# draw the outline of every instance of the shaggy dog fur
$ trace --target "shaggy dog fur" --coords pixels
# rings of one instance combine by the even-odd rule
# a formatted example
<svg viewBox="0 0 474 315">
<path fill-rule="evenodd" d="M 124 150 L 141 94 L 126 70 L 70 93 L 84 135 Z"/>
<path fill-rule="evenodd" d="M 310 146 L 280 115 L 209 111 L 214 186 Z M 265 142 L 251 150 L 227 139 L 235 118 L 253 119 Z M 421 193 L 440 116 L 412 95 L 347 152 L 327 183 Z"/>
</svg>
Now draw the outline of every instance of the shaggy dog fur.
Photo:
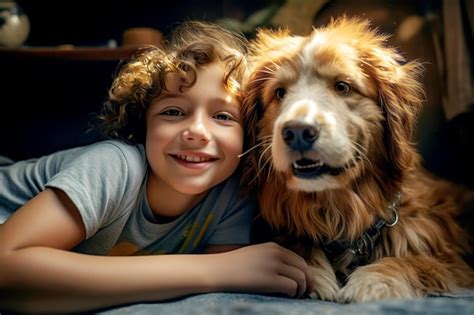
<svg viewBox="0 0 474 315">
<path fill-rule="evenodd" d="M 421 168 L 419 156 L 412 141 L 414 126 L 424 98 L 418 78 L 422 67 L 416 62 L 406 63 L 400 54 L 385 45 L 387 37 L 378 33 L 364 20 L 342 17 L 304 37 L 290 35 L 287 31 L 260 30 L 252 45 L 250 56 L 253 69 L 244 92 L 243 110 L 250 150 L 247 156 L 244 184 L 258 191 L 262 218 L 278 236 L 279 241 L 304 256 L 312 267 L 316 287 L 310 296 L 332 301 L 358 302 L 388 298 L 411 298 L 452 291 L 474 286 L 474 273 L 461 257 L 468 249 L 468 235 L 454 222 L 459 210 L 446 191 L 452 190 L 450 184 L 433 178 Z"/>
</svg>

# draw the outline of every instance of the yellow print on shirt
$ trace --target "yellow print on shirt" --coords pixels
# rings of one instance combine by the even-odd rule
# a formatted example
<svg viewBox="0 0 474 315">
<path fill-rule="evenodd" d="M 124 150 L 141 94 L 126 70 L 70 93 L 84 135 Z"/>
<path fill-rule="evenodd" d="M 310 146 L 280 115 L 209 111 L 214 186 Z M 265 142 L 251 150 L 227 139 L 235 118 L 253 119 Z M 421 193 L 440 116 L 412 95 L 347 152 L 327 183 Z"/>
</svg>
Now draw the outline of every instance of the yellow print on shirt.
<svg viewBox="0 0 474 315">
<path fill-rule="evenodd" d="M 117 243 L 108 253 L 108 256 L 130 256 L 136 253 L 139 249 L 135 244 L 128 242 L 124 241 L 124 242 Z"/>
<path fill-rule="evenodd" d="M 212 213 L 206 217 L 206 219 L 202 225 L 196 222 L 192 224 L 188 224 L 182 231 L 178 245 L 181 241 L 182 243 L 177 252 L 178 253 L 190 252 L 190 249 L 187 247 L 192 246 L 191 251 L 195 248 L 198 247 L 208 228 L 214 217 Z M 153 254 L 157 255 L 162 254 L 167 254 L 168 252 L 164 250 L 156 250 L 152 252 L 139 247 L 135 244 L 127 241 L 120 241 L 108 252 L 108 256 L 121 256 L 144 255 L 148 255 Z"/>
<path fill-rule="evenodd" d="M 187 237 L 185 241 L 182 245 L 178 251 L 178 253 L 182 253 L 185 252 L 191 241 L 193 241 L 192 246 L 195 247 L 198 245 L 205 233 L 210 223 L 211 223 L 213 219 L 213 215 L 211 212 L 207 217 L 203 225 L 201 226 L 197 223 L 196 222 L 192 224 L 191 228 Z M 200 228 L 199 232 L 197 230 Z"/>
</svg>

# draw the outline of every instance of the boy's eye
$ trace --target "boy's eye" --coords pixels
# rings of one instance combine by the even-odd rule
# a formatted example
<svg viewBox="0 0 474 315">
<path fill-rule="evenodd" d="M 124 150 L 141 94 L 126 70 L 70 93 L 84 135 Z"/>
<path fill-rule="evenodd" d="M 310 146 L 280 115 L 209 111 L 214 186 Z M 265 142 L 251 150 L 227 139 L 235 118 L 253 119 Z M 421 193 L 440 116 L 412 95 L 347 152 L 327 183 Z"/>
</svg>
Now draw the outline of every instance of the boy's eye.
<svg viewBox="0 0 474 315">
<path fill-rule="evenodd" d="M 213 116 L 213 117 L 218 120 L 228 121 L 232 121 L 235 120 L 232 115 L 231 115 L 227 113 L 218 113 Z"/>
<path fill-rule="evenodd" d="M 178 109 L 168 109 L 160 113 L 160 115 L 171 116 L 183 116 L 185 115 L 184 112 Z"/>
</svg>

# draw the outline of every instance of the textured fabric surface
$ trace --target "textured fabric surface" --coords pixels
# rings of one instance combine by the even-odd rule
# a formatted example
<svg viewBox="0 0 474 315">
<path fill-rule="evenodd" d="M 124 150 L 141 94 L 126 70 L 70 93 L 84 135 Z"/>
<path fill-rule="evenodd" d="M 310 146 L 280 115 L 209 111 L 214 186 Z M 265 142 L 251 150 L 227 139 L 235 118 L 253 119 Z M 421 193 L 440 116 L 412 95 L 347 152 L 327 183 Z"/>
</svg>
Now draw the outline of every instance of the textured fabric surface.
<svg viewBox="0 0 474 315">
<path fill-rule="evenodd" d="M 99 314 L 114 315 L 136 314 L 141 315 L 169 315 L 173 314 L 186 315 L 194 314 L 211 315 L 215 314 L 226 315 L 234 314 L 243 315 L 264 315 L 268 314 L 275 315 L 311 314 L 324 315 L 353 314 L 370 315 L 374 314 L 383 315 L 398 315 L 405 314 L 416 315 L 420 314 L 439 315 L 474 315 L 474 291 L 467 291 L 452 297 L 431 297 L 422 299 L 381 301 L 372 303 L 352 304 L 341 304 L 308 299 L 295 299 L 267 296 L 247 294 L 215 293 L 198 295 L 163 303 L 137 304 L 104 311 Z"/>
</svg>

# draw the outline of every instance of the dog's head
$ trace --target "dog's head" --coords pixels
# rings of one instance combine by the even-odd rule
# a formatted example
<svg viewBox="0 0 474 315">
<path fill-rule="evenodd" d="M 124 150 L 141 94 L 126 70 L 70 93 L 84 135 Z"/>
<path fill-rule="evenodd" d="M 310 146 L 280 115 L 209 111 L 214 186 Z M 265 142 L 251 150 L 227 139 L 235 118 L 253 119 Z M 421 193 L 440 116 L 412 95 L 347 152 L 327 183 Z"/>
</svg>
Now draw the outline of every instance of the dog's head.
<svg viewBox="0 0 474 315">
<path fill-rule="evenodd" d="M 423 91 L 418 80 L 421 67 L 417 62 L 405 63 L 401 55 L 391 48 L 385 46 L 386 36 L 378 34 L 365 20 L 343 17 L 329 23 L 327 27 L 316 29 L 307 37 L 292 36 L 286 31 L 260 30 L 252 46 L 250 59 L 253 69 L 244 92 L 243 113 L 246 126 L 249 147 L 257 146 L 248 156 L 246 179 L 249 184 L 256 179 L 261 182 L 266 181 L 269 173 L 292 190 L 311 192 L 343 188 L 353 184 L 362 177 L 369 174 L 388 187 L 391 195 L 404 177 L 405 172 L 418 162 L 411 142 L 416 118 L 422 104 Z"/>
</svg>

